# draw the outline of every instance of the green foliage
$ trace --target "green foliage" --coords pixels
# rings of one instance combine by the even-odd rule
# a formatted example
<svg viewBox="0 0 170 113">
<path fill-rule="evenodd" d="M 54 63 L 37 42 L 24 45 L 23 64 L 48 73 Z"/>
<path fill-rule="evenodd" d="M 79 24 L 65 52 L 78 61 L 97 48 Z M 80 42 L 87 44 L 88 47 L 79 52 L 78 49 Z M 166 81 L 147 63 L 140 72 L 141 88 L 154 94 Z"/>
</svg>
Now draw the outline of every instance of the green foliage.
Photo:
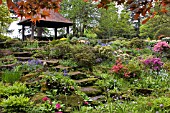
<svg viewBox="0 0 170 113">
<path fill-rule="evenodd" d="M 97 56 L 103 59 L 110 58 L 113 56 L 113 51 L 111 46 L 102 46 L 98 45 L 93 48 L 100 54 Z"/>
<path fill-rule="evenodd" d="M 146 42 L 144 42 L 144 40 L 136 38 L 134 38 L 130 41 L 129 46 L 131 48 L 145 48 L 146 44 Z"/>
<path fill-rule="evenodd" d="M 169 29 L 170 25 L 169 26 L 165 25 L 162 25 L 160 29 L 159 27 L 159 30 L 157 30 L 154 36 L 155 40 L 156 39 L 161 35 L 170 36 L 170 32 L 166 32 L 169 31 L 170 31 L 170 27 Z"/>
<path fill-rule="evenodd" d="M 29 101 L 31 100 L 29 98 L 24 96 L 25 95 L 15 96 L 17 95 L 13 96 L 9 96 L 8 99 L 3 99 L 1 103 L 0 104 L 1 107 L 3 107 L 3 111 L 8 113 L 11 112 L 25 112 L 29 110 L 29 108 L 31 108 L 33 103 Z"/>
<path fill-rule="evenodd" d="M 102 9 L 100 9 L 101 16 L 99 22 L 99 26 L 94 29 L 95 32 L 99 38 L 109 38 L 113 36 L 123 37 L 127 37 L 128 38 L 133 36 L 135 32 L 133 27 L 130 23 L 129 20 L 130 18 L 129 13 L 124 10 L 122 10 L 121 14 L 120 12 L 120 16 L 117 11 L 118 10 L 115 6 L 115 4 L 110 4 L 108 10 Z"/>
<path fill-rule="evenodd" d="M 76 87 L 76 83 L 68 77 L 63 77 L 65 76 L 61 73 L 44 73 L 45 77 L 44 80 L 46 80 L 48 85 L 47 86 L 50 90 L 52 95 L 55 96 L 58 94 L 63 94 L 67 93 L 68 94 L 72 94 Z"/>
<path fill-rule="evenodd" d="M 51 58 L 69 58 L 70 56 L 70 54 L 69 54 L 71 50 L 71 44 L 70 44 L 66 42 L 62 42 L 58 44 L 56 44 L 54 48 L 51 48 L 49 56 Z"/>
<path fill-rule="evenodd" d="M 25 94 L 28 90 L 28 89 L 25 84 L 17 82 L 15 82 L 12 86 L 8 84 L 3 84 L 1 81 L 0 84 L 0 95 L 3 96 L 9 96 L 16 95 Z"/>
<path fill-rule="evenodd" d="M 13 83 L 18 80 L 19 80 L 22 74 L 22 72 L 13 70 L 6 70 L 2 72 L 2 81 L 5 82 L 9 83 Z"/>
<path fill-rule="evenodd" d="M 6 41 L 6 40 L 10 39 L 10 37 L 2 35 L 1 33 L 0 35 L 0 42 Z"/>
<path fill-rule="evenodd" d="M 79 47 L 75 46 L 73 52 L 73 60 L 77 62 L 78 66 L 86 67 L 90 68 L 94 65 L 96 58 L 95 52 L 94 48 L 91 47 L 86 45 L 87 46 L 81 46 Z"/>
<path fill-rule="evenodd" d="M 156 15 L 153 19 L 152 17 L 146 24 L 141 25 L 140 30 L 140 36 L 142 37 L 146 37 L 144 38 L 150 37 L 152 39 L 157 39 L 159 35 L 161 35 L 170 36 L 169 32 L 166 32 L 170 29 L 168 28 L 170 25 L 170 20 L 168 15 L 161 15 L 160 14 Z"/>
<path fill-rule="evenodd" d="M 5 4 L 1 5 L 0 6 L 0 38 L 1 36 L 0 40 L 3 36 L 2 34 L 6 32 L 6 29 L 11 22 L 13 21 L 11 17 L 10 19 L 10 14 L 8 9 L 6 5 Z M 4 39 L 6 37 L 5 35 Z"/>
<path fill-rule="evenodd" d="M 67 66 L 72 67 L 77 67 L 77 62 L 75 62 L 71 59 L 66 59 L 68 60 L 60 60 L 59 63 L 60 64 L 67 67 Z"/>
</svg>

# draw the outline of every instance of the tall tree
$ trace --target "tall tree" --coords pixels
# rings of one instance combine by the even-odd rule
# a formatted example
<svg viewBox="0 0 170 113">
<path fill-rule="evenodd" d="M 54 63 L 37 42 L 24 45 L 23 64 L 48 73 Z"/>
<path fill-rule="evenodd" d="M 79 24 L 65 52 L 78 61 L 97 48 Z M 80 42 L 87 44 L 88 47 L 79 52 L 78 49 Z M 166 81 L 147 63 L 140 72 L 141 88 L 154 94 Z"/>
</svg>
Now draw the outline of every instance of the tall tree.
<svg viewBox="0 0 170 113">
<path fill-rule="evenodd" d="M 70 18 L 73 22 L 74 23 L 73 28 L 73 33 L 74 35 L 78 35 L 83 36 L 84 34 L 85 29 L 86 29 L 91 26 L 94 26 L 96 18 L 98 17 L 97 13 L 98 9 L 97 10 L 96 5 L 88 2 L 84 2 L 83 0 L 63 0 L 61 4 L 61 11 L 60 11 L 65 17 Z"/>
<path fill-rule="evenodd" d="M 49 16 L 49 10 L 53 9 L 57 12 L 59 10 L 60 6 L 61 0 L 23 0 L 18 3 L 18 5 L 16 5 L 11 1 L 13 0 L 6 0 L 8 8 L 13 8 L 16 13 L 20 16 L 23 17 L 23 16 L 27 18 L 31 18 L 31 22 L 32 20 L 34 23 L 41 18 L 46 18 L 44 17 Z M 98 8 L 100 8 L 102 7 L 107 9 L 109 6 L 108 4 L 112 3 L 110 2 L 115 2 L 119 5 L 122 4 L 126 4 L 130 9 L 130 10 L 134 12 L 135 14 L 134 18 L 137 19 L 140 15 L 145 16 L 147 13 L 153 16 L 150 16 L 145 20 L 142 22 L 144 23 L 157 13 L 160 12 L 167 13 L 167 6 L 168 8 L 170 4 L 170 0 L 100 0 L 99 4 L 98 3 Z M 158 3 L 161 8 L 161 10 L 150 13 L 150 10 L 154 8 L 155 7 L 154 3 Z M 86 2 L 91 1 L 89 2 L 94 1 L 98 2 L 99 0 L 83 0 Z M 2 4 L 2 0 L 0 0 L 0 4 Z"/>
<path fill-rule="evenodd" d="M 105 10 L 106 9 L 100 9 L 101 16 L 100 19 L 98 27 L 96 27 L 96 31 L 95 29 L 97 35 L 99 36 L 97 37 L 104 38 L 108 38 L 112 36 L 129 36 L 134 34 L 134 29 L 132 25 L 129 21 L 130 17 L 129 13 L 124 10 L 122 10 L 119 14 L 118 12 L 118 8 L 115 7 L 115 4 L 111 3 L 109 9 Z"/>
<path fill-rule="evenodd" d="M 4 2 L 3 5 L 0 5 L 0 32 L 1 36 L 3 32 L 4 33 L 7 29 L 6 29 L 11 22 L 13 21 L 11 17 L 10 19 L 10 13 L 8 9 L 5 4 Z"/>
</svg>

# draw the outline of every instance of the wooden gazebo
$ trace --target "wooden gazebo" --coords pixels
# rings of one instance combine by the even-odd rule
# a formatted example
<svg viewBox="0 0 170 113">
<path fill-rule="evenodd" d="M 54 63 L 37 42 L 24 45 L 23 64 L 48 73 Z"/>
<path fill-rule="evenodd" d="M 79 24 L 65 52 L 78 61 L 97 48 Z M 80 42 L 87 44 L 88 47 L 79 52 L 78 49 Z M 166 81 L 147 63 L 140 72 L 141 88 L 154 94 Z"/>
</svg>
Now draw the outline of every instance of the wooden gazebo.
<svg viewBox="0 0 170 113">
<path fill-rule="evenodd" d="M 37 20 L 36 25 L 33 24 L 31 20 L 32 19 L 24 19 L 19 22 L 18 25 L 22 25 L 22 40 L 25 40 L 25 26 L 30 26 L 32 29 L 31 37 L 33 40 L 34 36 L 34 28 L 35 26 L 38 27 L 43 27 L 52 28 L 56 28 L 54 29 L 55 35 L 55 39 L 57 39 L 57 28 L 61 28 L 66 27 L 67 29 L 67 34 L 69 34 L 69 26 L 71 26 L 74 24 L 71 21 L 65 18 L 60 14 L 53 11 L 50 11 L 50 16 L 49 16 L 45 18 L 40 19 L 40 21 L 38 21 Z"/>
</svg>

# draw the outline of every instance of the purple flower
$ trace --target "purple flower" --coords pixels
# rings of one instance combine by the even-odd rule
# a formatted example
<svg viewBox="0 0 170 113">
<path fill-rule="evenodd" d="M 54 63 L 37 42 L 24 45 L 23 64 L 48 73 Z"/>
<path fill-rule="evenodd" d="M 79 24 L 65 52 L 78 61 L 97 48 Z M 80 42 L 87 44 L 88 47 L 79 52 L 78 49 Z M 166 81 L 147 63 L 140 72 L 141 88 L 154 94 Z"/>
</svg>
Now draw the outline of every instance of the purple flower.
<svg viewBox="0 0 170 113">
<path fill-rule="evenodd" d="M 163 61 L 162 63 L 160 58 L 149 58 L 145 60 L 144 61 L 144 65 L 145 65 L 152 69 L 156 71 L 159 71 L 163 65 Z"/>
<path fill-rule="evenodd" d="M 162 104 L 160 104 L 160 106 L 162 109 L 164 105 Z"/>
<path fill-rule="evenodd" d="M 67 76 L 68 74 L 68 73 L 66 69 L 64 69 L 63 72 L 64 76 Z"/>
</svg>

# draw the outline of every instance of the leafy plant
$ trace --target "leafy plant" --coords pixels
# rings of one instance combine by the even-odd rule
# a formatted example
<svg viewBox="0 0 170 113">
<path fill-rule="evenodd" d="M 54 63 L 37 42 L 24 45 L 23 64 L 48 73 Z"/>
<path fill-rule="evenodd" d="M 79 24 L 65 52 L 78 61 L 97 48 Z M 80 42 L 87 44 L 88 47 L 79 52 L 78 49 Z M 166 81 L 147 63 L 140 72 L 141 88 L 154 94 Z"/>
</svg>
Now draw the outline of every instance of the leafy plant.
<svg viewBox="0 0 170 113">
<path fill-rule="evenodd" d="M 31 102 L 29 98 L 24 96 L 25 95 L 15 96 L 17 95 L 13 96 L 9 96 L 7 99 L 3 99 L 1 103 L 0 104 L 0 105 L 3 109 L 4 112 L 25 112 L 29 110 L 29 108 L 31 108 L 33 104 L 33 102 Z"/>
<path fill-rule="evenodd" d="M 18 80 L 19 80 L 22 74 L 22 72 L 20 71 L 10 70 L 6 70 L 2 72 L 2 81 L 5 82 L 9 83 L 13 83 Z"/>
<path fill-rule="evenodd" d="M 16 95 L 25 94 L 28 90 L 28 89 L 25 84 L 17 82 L 15 82 L 11 87 L 9 84 L 5 84 L 1 82 L 0 83 L 0 95 L 3 96 L 9 96 Z"/>
</svg>

